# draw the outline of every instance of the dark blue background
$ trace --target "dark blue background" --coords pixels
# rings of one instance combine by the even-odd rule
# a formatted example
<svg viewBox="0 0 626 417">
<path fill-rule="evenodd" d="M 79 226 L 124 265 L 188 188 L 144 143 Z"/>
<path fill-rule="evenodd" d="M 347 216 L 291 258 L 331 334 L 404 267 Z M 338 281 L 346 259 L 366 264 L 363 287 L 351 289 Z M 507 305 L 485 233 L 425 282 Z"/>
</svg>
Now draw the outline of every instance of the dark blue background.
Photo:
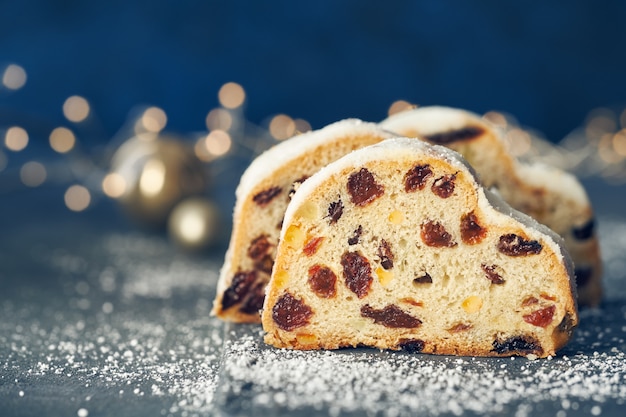
<svg viewBox="0 0 626 417">
<path fill-rule="evenodd" d="M 512 113 L 525 125 L 536 128 L 556 142 L 582 122 L 590 109 L 600 106 L 622 106 L 626 100 L 626 1 L 589 1 L 557 2 L 537 0 L 512 2 L 499 0 L 367 1 L 308 2 L 243 0 L 229 1 L 83 1 L 7 0 L 0 2 L 0 65 L 15 62 L 27 69 L 28 81 L 24 88 L 12 93 L 0 92 L 0 112 L 6 118 L 34 117 L 52 124 L 63 124 L 61 105 L 69 95 L 78 94 L 89 99 L 102 127 L 101 141 L 117 132 L 134 105 L 160 105 L 169 115 L 168 129 L 183 132 L 205 130 L 205 114 L 217 104 L 217 91 L 224 82 L 237 81 L 248 93 L 246 115 L 256 124 L 279 112 L 308 120 L 316 128 L 348 116 L 380 121 L 393 101 L 401 98 L 421 105 L 442 104 L 483 112 L 494 109 Z"/>
</svg>

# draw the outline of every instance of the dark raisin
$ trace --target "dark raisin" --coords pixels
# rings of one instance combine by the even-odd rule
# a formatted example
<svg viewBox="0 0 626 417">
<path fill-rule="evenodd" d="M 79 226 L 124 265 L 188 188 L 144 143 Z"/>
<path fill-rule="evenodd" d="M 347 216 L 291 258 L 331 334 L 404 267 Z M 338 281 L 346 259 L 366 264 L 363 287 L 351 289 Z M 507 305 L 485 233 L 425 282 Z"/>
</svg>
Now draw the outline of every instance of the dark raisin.
<svg viewBox="0 0 626 417">
<path fill-rule="evenodd" d="M 578 227 L 572 228 L 572 232 L 574 236 L 577 240 L 586 240 L 591 238 L 594 234 L 596 225 L 595 223 L 595 219 L 591 218 L 589 221 Z"/>
<path fill-rule="evenodd" d="M 572 333 L 575 326 L 575 322 L 570 313 L 567 313 L 561 322 L 557 327 L 560 332 L 565 333 L 571 336 Z"/>
<path fill-rule="evenodd" d="M 576 266 L 575 269 L 576 283 L 578 288 L 581 288 L 587 285 L 590 280 L 592 276 L 593 268 L 590 266 Z"/>
<path fill-rule="evenodd" d="M 275 323 L 282 329 L 288 331 L 307 325 L 313 313 L 312 309 L 301 300 L 296 298 L 287 292 L 280 297 L 272 309 L 272 317 Z"/>
<path fill-rule="evenodd" d="M 351 201 L 358 206 L 364 206 L 370 203 L 374 200 L 383 195 L 384 191 L 384 187 L 377 183 L 372 173 L 365 168 L 361 168 L 358 172 L 351 174 L 348 180 L 347 187 L 351 197 Z"/>
<path fill-rule="evenodd" d="M 495 271 L 499 268 L 497 265 L 489 265 L 481 264 L 481 267 L 486 277 L 490 280 L 492 284 L 496 284 L 498 285 L 503 284 L 506 282 L 498 272 Z"/>
<path fill-rule="evenodd" d="M 324 239 L 323 237 L 316 237 L 309 239 L 305 244 L 303 248 L 303 253 L 307 256 L 311 256 L 316 253 L 319 248 L 320 245 Z"/>
<path fill-rule="evenodd" d="M 274 260 L 272 256 L 268 254 L 261 259 L 257 261 L 254 262 L 254 265 L 255 269 L 264 272 L 268 274 L 271 274 L 274 263 Z"/>
<path fill-rule="evenodd" d="M 313 265 L 308 272 L 308 283 L 312 291 L 318 296 L 322 298 L 333 298 L 336 294 L 336 282 L 337 278 L 334 272 L 328 267 L 320 265 Z"/>
<path fill-rule="evenodd" d="M 449 174 L 438 178 L 434 181 L 431 188 L 432 192 L 441 198 L 448 198 L 454 193 L 455 185 L 456 174 Z"/>
<path fill-rule="evenodd" d="M 556 309 L 556 305 L 553 305 L 537 310 L 527 315 L 523 316 L 524 321 L 535 326 L 544 328 L 552 322 Z"/>
<path fill-rule="evenodd" d="M 478 220 L 473 211 L 462 216 L 460 225 L 461 237 L 462 241 L 466 244 L 473 245 L 481 242 L 485 237 L 487 233 L 487 229 L 481 226 L 478 222 Z"/>
<path fill-rule="evenodd" d="M 415 328 L 421 325 L 423 323 L 419 319 L 410 315 L 395 305 L 389 305 L 381 309 L 376 309 L 367 304 L 361 307 L 361 316 L 368 318 L 373 319 L 376 324 L 380 324 L 386 327 L 393 328 Z"/>
<path fill-rule="evenodd" d="M 457 333 L 465 331 L 471 329 L 473 326 L 470 324 L 463 323 L 459 323 L 446 330 L 450 333 Z"/>
<path fill-rule="evenodd" d="M 332 202 L 330 204 L 328 209 L 328 213 L 327 217 L 329 218 L 329 223 L 332 224 L 336 223 L 339 219 L 342 216 L 344 207 L 342 202 L 340 198 L 338 201 Z"/>
<path fill-rule="evenodd" d="M 224 293 L 222 299 L 222 308 L 225 310 L 242 301 L 248 293 L 248 291 L 256 279 L 256 271 L 251 271 L 249 272 L 238 272 L 233 278 L 231 284 Z"/>
<path fill-rule="evenodd" d="M 282 192 L 282 187 L 275 186 L 260 192 L 253 196 L 253 201 L 261 207 L 265 206 L 273 199 Z"/>
<path fill-rule="evenodd" d="M 346 252 L 342 255 L 341 262 L 346 286 L 361 299 L 368 294 L 373 278 L 371 274 L 371 267 L 367 259 L 358 252 Z"/>
<path fill-rule="evenodd" d="M 263 258 L 271 249 L 272 245 L 269 240 L 267 235 L 260 235 L 252 241 L 248 249 L 248 256 L 254 260 L 259 260 Z"/>
<path fill-rule="evenodd" d="M 414 277 L 413 283 L 415 284 L 419 284 L 432 283 L 433 281 L 431 276 L 426 272 L 425 271 L 424 275 L 419 276 L 415 278 Z"/>
<path fill-rule="evenodd" d="M 542 251 L 542 246 L 537 240 L 527 240 L 516 234 L 507 234 L 500 237 L 497 247 L 500 252 L 509 256 L 524 256 L 538 254 Z"/>
<path fill-rule="evenodd" d="M 502 340 L 494 339 L 492 352 L 499 354 L 513 354 L 522 355 L 535 354 L 540 355 L 544 352 L 541 346 L 534 338 L 527 336 L 515 336 Z"/>
<path fill-rule="evenodd" d="M 389 244 L 386 240 L 382 239 L 379 245 L 378 250 L 378 255 L 380 259 L 380 263 L 382 267 L 386 270 L 393 268 L 394 255 Z"/>
<path fill-rule="evenodd" d="M 289 199 L 291 199 L 295 193 L 296 191 L 303 182 L 309 178 L 308 176 L 304 176 L 299 179 L 295 180 L 292 184 L 292 186 L 288 194 Z"/>
<path fill-rule="evenodd" d="M 265 292 L 266 282 L 258 282 L 250 292 L 249 296 L 239 309 L 242 312 L 246 314 L 254 314 L 259 313 L 263 306 L 264 301 L 265 297 Z"/>
<path fill-rule="evenodd" d="M 453 241 L 452 237 L 445 229 L 443 225 L 437 222 L 431 221 L 427 221 L 421 225 L 421 237 L 425 244 L 432 247 L 453 247 L 457 245 L 457 243 Z"/>
<path fill-rule="evenodd" d="M 468 126 L 463 128 L 434 134 L 426 135 L 423 137 L 428 141 L 437 144 L 448 144 L 459 141 L 471 140 L 481 135 L 485 131 L 481 128 L 476 126 Z"/>
<path fill-rule="evenodd" d="M 350 245 L 354 245 L 358 243 L 363 231 L 361 225 L 359 225 L 356 230 L 354 230 L 352 237 L 351 236 L 348 240 L 348 244 Z"/>
<path fill-rule="evenodd" d="M 414 192 L 418 190 L 422 190 L 424 188 L 429 177 L 433 176 L 433 172 L 429 164 L 424 165 L 418 165 L 409 170 L 405 175 L 404 179 L 405 191 L 408 192 Z"/>
<path fill-rule="evenodd" d="M 424 350 L 425 344 L 424 340 L 414 339 L 402 339 L 398 345 L 398 348 L 409 353 L 418 353 Z"/>
</svg>

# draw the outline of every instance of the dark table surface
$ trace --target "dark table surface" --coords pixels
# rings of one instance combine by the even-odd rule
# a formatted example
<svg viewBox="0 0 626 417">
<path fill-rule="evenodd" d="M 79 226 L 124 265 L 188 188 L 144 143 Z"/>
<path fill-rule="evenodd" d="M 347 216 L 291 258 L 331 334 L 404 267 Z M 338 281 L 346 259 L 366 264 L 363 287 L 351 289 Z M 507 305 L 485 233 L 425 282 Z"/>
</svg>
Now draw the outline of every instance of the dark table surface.
<svg viewBox="0 0 626 417">
<path fill-rule="evenodd" d="M 57 194 L 52 188 L 14 194 L 0 203 L 0 414 L 10 416 L 61 416 L 330 415 L 337 416 L 480 415 L 623 416 L 626 406 L 626 223 L 624 188 L 592 180 L 587 187 L 596 205 L 605 269 L 606 298 L 600 308 L 581 311 L 581 323 L 572 342 L 552 359 L 542 360 L 431 356 L 363 349 L 315 352 L 280 351 L 263 345 L 261 327 L 225 325 L 209 315 L 223 253 L 221 248 L 202 256 L 183 253 L 162 235 L 136 230 L 110 201 L 102 201 L 94 208 L 78 214 L 63 210 L 45 210 L 46 203 Z"/>
</svg>

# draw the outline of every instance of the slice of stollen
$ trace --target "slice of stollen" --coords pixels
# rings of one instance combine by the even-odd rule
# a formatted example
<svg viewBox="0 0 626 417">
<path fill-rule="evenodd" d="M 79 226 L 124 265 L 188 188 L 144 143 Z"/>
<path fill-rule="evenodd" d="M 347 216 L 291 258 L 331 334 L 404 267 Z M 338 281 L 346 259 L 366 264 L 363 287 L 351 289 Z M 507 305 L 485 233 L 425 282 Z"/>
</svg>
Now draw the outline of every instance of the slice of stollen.
<svg viewBox="0 0 626 417">
<path fill-rule="evenodd" d="M 564 238 L 566 246 L 574 261 L 577 278 L 579 305 L 598 306 L 602 296 L 602 265 L 592 206 L 584 189 L 576 177 L 559 169 L 538 163 L 520 163 L 509 151 L 498 130 L 492 125 L 473 113 L 453 108 L 433 106 L 418 108 L 395 114 L 381 122 L 381 126 L 402 136 L 417 137 L 432 143 L 446 146 L 462 154 L 480 175 L 481 181 L 486 187 L 495 187 L 503 198 L 513 207 L 529 215 L 549 227 Z"/>
<path fill-rule="evenodd" d="M 355 151 L 324 168 L 307 180 L 296 192 L 286 211 L 272 276 L 268 285 L 262 318 L 266 342 L 277 347 L 301 349 L 334 349 L 347 346 L 365 346 L 442 354 L 494 356 L 533 355 L 540 357 L 552 355 L 569 341 L 578 319 L 571 260 L 554 232 L 514 209 L 479 184 L 472 169 L 455 151 L 413 139 L 396 138 Z"/>
<path fill-rule="evenodd" d="M 299 135 L 278 144 L 256 158 L 244 173 L 236 192 L 236 202 L 233 215 L 233 228 L 230 242 L 220 274 L 216 296 L 212 313 L 227 321 L 259 323 L 266 285 L 269 280 L 284 212 L 293 192 L 303 181 L 322 167 L 355 149 L 376 143 L 393 136 L 373 123 L 368 123 L 355 119 L 346 119 L 317 130 Z"/>
</svg>

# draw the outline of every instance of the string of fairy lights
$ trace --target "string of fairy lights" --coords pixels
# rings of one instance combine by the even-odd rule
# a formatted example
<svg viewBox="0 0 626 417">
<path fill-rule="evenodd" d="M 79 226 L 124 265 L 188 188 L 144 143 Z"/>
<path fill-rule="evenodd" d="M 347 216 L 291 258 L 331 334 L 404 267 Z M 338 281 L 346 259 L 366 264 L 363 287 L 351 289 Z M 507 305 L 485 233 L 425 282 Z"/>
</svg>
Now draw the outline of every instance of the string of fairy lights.
<svg viewBox="0 0 626 417">
<path fill-rule="evenodd" d="M 28 126 L 16 124 L 0 125 L 0 179 L 9 172 L 10 160 L 20 154 L 20 166 L 10 168 L 18 171 L 13 187 L 36 188 L 49 183 L 64 183 L 63 201 L 68 210 L 80 213 L 95 204 L 99 197 L 117 199 L 133 218 L 156 225 L 166 225 L 176 241 L 189 248 L 204 247 L 215 239 L 219 211 L 206 193 L 207 166 L 212 168 L 212 175 L 223 175 L 225 170 L 232 169 L 232 158 L 251 159 L 277 142 L 313 129 L 308 121 L 283 114 L 274 115 L 261 125 L 252 124 L 245 116 L 246 90 L 237 82 L 228 82 L 221 86 L 217 94 L 219 106 L 208 111 L 205 121 L 206 130 L 180 136 L 166 132 L 168 118 L 164 109 L 154 106 L 133 109 L 127 123 L 107 144 L 105 163 L 97 161 L 85 151 L 80 131 L 96 117 L 87 98 L 76 95 L 70 96 L 63 102 L 62 109 L 67 124 L 51 128 L 47 136 L 49 148 L 57 157 L 54 163 L 27 157 L 31 141 Z M 540 132 L 521 126 L 513 116 L 502 112 L 490 111 L 483 117 L 501 128 L 512 153 L 521 159 L 539 160 L 554 165 L 583 177 L 598 177 L 613 183 L 626 183 L 626 109 L 597 108 L 590 111 L 584 123 L 556 144 L 545 139 Z M 1 68 L 0 90 L 15 92 L 26 86 L 28 75 L 23 66 L 13 63 Z M 388 109 L 389 115 L 417 105 L 398 99 Z M 231 172 L 237 179 L 241 172 Z"/>
</svg>

